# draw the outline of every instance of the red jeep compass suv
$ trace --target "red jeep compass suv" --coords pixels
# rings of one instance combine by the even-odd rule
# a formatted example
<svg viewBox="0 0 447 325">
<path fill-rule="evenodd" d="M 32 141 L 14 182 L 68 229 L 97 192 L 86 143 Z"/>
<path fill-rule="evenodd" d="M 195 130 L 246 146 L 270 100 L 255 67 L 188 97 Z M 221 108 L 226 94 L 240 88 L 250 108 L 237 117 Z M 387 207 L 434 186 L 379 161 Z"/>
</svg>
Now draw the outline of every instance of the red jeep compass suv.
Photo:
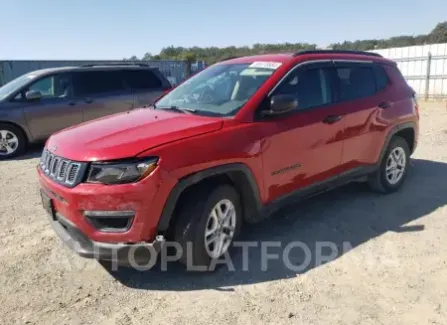
<svg viewBox="0 0 447 325">
<path fill-rule="evenodd" d="M 373 53 L 346 51 L 323 51 L 317 50 L 289 54 L 263 55 L 230 59 L 216 64 L 197 74 L 157 100 L 153 106 L 116 114 L 66 129 L 51 136 L 46 143 L 38 169 L 43 204 L 58 235 L 81 256 L 125 262 L 133 251 L 135 262 L 144 259 L 148 251 L 138 248 L 148 248 L 151 252 L 158 251 L 167 240 L 177 243 L 188 254 L 182 254 L 180 262 L 192 261 L 195 265 L 208 265 L 225 254 L 242 228 L 262 219 L 291 198 L 303 198 L 353 181 L 366 180 L 374 189 L 384 193 L 394 192 L 402 186 L 409 166 L 409 158 L 415 149 L 418 135 L 418 109 L 413 90 L 408 86 L 394 62 Z"/>
</svg>

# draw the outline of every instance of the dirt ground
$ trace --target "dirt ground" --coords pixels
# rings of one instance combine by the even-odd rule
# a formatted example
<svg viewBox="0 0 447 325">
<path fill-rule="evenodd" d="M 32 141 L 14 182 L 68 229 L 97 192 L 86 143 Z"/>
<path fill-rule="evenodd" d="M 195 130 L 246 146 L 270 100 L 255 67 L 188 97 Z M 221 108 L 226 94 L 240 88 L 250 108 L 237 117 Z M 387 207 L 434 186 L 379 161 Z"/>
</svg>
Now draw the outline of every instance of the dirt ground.
<svg viewBox="0 0 447 325">
<path fill-rule="evenodd" d="M 271 262 L 265 272 L 259 268 L 260 249 L 253 249 L 250 255 L 251 270 L 231 272 L 223 268 L 212 274 L 187 273 L 180 267 L 172 267 L 165 272 L 154 270 L 143 272 L 124 270 L 109 272 L 96 261 L 80 258 L 63 245 L 53 232 L 40 205 L 35 169 L 40 149 L 19 160 L 0 162 L 0 183 L 2 187 L 0 198 L 0 324 L 118 324 L 122 325 L 141 324 L 320 324 L 447 324 L 447 106 L 434 103 L 421 109 L 421 136 L 419 146 L 412 160 L 413 167 L 404 187 L 399 193 L 383 196 L 371 193 L 361 184 L 354 184 L 309 200 L 247 231 L 242 239 L 287 243 L 298 240 L 312 247 L 317 241 L 334 242 L 339 248 L 347 241 L 352 249 L 339 252 L 335 259 L 323 265 L 311 265 L 297 275 L 280 261 Z M 302 256 L 293 253 L 291 259 L 298 263 Z"/>
</svg>

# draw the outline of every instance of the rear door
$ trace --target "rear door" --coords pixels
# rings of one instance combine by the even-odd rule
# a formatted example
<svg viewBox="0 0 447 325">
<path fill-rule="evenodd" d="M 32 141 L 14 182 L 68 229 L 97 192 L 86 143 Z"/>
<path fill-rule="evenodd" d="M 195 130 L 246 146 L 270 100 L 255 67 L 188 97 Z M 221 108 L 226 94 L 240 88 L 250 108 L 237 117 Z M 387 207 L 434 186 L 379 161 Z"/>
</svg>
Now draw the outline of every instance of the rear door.
<svg viewBox="0 0 447 325">
<path fill-rule="evenodd" d="M 21 103 L 23 110 L 25 119 L 34 140 L 43 140 L 47 138 L 55 132 L 65 128 L 82 122 L 82 112 L 80 107 L 76 103 L 73 92 L 72 73 L 58 73 L 40 78 L 21 91 L 13 100 Z M 25 93 L 30 90 L 39 91 L 42 95 L 41 100 L 31 101 L 25 100 Z"/>
<path fill-rule="evenodd" d="M 125 83 L 124 70 L 96 70 L 92 67 L 92 71 L 85 71 L 76 73 L 74 79 L 76 92 L 77 104 L 82 107 L 83 117 L 83 121 L 87 121 L 112 114 L 130 110 L 134 107 L 133 98 L 133 93 L 129 86 Z"/>
<path fill-rule="evenodd" d="M 126 84 L 128 84 L 134 93 L 134 103 L 135 107 L 141 107 L 146 105 L 150 105 L 158 98 L 167 90 L 170 89 L 170 85 L 166 78 L 163 77 L 160 72 L 156 69 L 130 69 L 125 72 Z"/>
<path fill-rule="evenodd" d="M 338 105 L 344 106 L 345 114 L 344 118 L 345 128 L 343 134 L 344 144 L 342 162 L 344 170 L 350 170 L 356 168 L 363 167 L 375 163 L 374 159 L 377 145 L 377 134 L 383 110 L 382 105 L 391 105 L 387 101 L 386 88 L 388 81 L 386 74 L 381 66 L 372 62 L 335 62 L 336 73 L 339 86 Z"/>
</svg>

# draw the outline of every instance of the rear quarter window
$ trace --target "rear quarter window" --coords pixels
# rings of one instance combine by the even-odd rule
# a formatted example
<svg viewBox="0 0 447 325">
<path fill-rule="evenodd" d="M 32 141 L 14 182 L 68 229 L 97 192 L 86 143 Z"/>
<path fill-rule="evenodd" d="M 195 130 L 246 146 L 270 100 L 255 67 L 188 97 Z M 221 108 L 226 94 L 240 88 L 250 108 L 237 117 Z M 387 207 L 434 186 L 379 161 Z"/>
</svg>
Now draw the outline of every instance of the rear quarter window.
<svg viewBox="0 0 447 325">
<path fill-rule="evenodd" d="M 389 79 L 387 74 L 383 66 L 379 64 L 375 64 L 373 67 L 375 77 L 376 81 L 376 85 L 377 91 L 379 91 L 385 89 L 389 83 Z"/>
</svg>

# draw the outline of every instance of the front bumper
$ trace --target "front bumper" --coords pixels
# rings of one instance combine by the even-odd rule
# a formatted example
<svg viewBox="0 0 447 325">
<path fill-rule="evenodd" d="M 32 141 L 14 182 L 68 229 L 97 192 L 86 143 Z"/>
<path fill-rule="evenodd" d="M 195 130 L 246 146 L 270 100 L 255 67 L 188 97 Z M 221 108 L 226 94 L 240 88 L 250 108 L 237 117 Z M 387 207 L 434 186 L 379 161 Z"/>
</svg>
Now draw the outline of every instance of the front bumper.
<svg viewBox="0 0 447 325">
<path fill-rule="evenodd" d="M 116 244 L 96 242 L 91 240 L 82 233 L 74 224 L 58 213 L 53 216 L 49 215 L 50 222 L 52 227 L 56 233 L 66 245 L 80 256 L 88 258 L 93 258 L 98 260 L 116 262 L 119 264 L 131 265 L 135 263 L 139 265 L 151 263 L 155 260 L 164 243 L 164 238 L 158 235 L 152 243 L 128 244 Z"/>
<path fill-rule="evenodd" d="M 41 190 L 51 203 L 51 209 L 45 208 L 49 212 L 51 225 L 60 238 L 73 250 L 81 256 L 103 260 L 110 260 L 127 261 L 130 257 L 137 261 L 146 261 L 154 252 L 158 252 L 163 241 L 158 234 L 158 223 L 167 197 L 177 181 L 161 168 L 157 168 L 151 175 L 136 183 L 116 185 L 88 184 L 82 183 L 72 188 L 68 188 L 51 180 L 37 166 L 38 178 Z M 131 224 L 123 231 L 103 231 L 97 228 L 86 215 L 87 211 L 134 211 Z"/>
</svg>

